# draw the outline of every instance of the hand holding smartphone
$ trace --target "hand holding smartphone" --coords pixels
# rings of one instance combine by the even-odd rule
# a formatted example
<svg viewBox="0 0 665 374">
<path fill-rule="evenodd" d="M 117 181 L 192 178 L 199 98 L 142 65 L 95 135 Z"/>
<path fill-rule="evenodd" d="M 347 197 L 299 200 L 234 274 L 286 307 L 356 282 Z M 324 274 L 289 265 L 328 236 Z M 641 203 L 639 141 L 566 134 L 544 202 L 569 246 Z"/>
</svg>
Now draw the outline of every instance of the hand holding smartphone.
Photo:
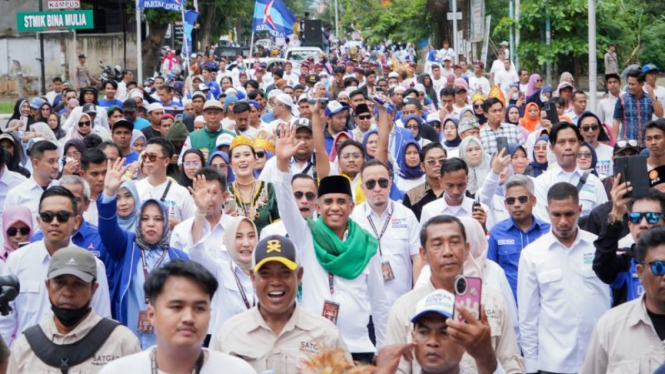
<svg viewBox="0 0 665 374">
<path fill-rule="evenodd" d="M 482 291 L 482 279 L 474 277 L 466 277 L 462 275 L 456 277 L 454 285 L 455 297 L 455 304 L 460 304 L 467 310 L 473 314 L 476 319 L 480 320 L 481 297 Z M 458 309 L 456 307 L 454 315 L 454 320 L 461 322 L 465 321 Z"/>
</svg>

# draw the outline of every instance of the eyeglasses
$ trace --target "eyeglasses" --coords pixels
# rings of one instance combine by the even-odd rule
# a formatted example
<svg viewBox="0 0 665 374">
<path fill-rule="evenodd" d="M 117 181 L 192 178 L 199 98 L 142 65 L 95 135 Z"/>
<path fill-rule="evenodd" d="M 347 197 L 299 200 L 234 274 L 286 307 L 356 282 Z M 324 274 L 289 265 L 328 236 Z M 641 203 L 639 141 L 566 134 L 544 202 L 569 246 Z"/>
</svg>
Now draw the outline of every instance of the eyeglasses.
<svg viewBox="0 0 665 374">
<path fill-rule="evenodd" d="M 144 162 L 147 160 L 149 160 L 151 162 L 156 162 L 157 159 L 163 159 L 164 157 L 159 156 L 156 154 L 152 153 L 148 154 L 149 153 L 146 153 L 142 154 L 141 158 Z"/>
<path fill-rule="evenodd" d="M 265 151 L 256 151 L 256 157 L 258 158 L 262 158 L 266 155 Z"/>
<path fill-rule="evenodd" d="M 413 130 L 413 129 L 417 129 L 420 127 L 417 124 L 415 125 L 406 125 L 405 128 Z"/>
<path fill-rule="evenodd" d="M 296 200 L 299 200 L 303 198 L 303 195 L 308 201 L 312 201 L 316 199 L 316 194 L 312 192 L 307 192 L 305 193 L 301 191 L 297 191 L 293 193 Z"/>
<path fill-rule="evenodd" d="M 595 131 L 597 131 L 599 127 L 598 125 L 593 125 L 589 126 L 583 126 L 581 127 L 582 131 L 586 132 L 590 130 Z"/>
<path fill-rule="evenodd" d="M 8 237 L 12 237 L 16 236 L 18 232 L 20 232 L 22 236 L 26 236 L 30 233 L 31 229 L 29 227 L 25 226 L 18 229 L 14 227 L 10 227 L 6 232 L 8 236 Z"/>
<path fill-rule="evenodd" d="M 359 119 L 362 120 L 369 120 L 373 117 L 370 115 L 360 115 L 356 117 Z"/>
<path fill-rule="evenodd" d="M 592 158 L 592 154 L 590 152 L 588 153 L 578 153 L 577 156 L 578 159 Z"/>
<path fill-rule="evenodd" d="M 73 213 L 68 211 L 60 211 L 55 213 L 51 211 L 45 211 L 39 213 L 41 220 L 46 223 L 51 223 L 55 217 L 59 223 L 66 223 L 72 217 Z"/>
<path fill-rule="evenodd" d="M 201 166 L 201 162 L 199 161 L 187 161 L 185 162 L 184 163 L 185 167 L 199 167 Z"/>
<path fill-rule="evenodd" d="M 650 268 L 652 273 L 657 276 L 661 276 L 665 275 L 665 262 L 663 261 L 654 261 L 649 263 L 648 264 Z M 647 263 L 643 263 L 643 264 L 647 264 Z"/>
<path fill-rule="evenodd" d="M 508 205 L 512 205 L 515 204 L 516 200 L 520 202 L 520 204 L 525 204 L 528 202 L 529 198 L 528 196 L 522 195 L 523 196 L 513 197 L 507 197 L 505 200 Z"/>
<path fill-rule="evenodd" d="M 636 140 L 632 139 L 626 139 L 622 140 L 618 140 L 616 143 L 616 144 L 618 148 L 623 148 L 627 146 L 636 147 L 638 146 L 638 144 Z"/>
<path fill-rule="evenodd" d="M 373 190 L 377 184 L 377 180 L 369 180 L 365 181 L 365 187 L 369 190 Z M 384 178 L 380 178 L 379 180 L 378 178 L 378 185 L 383 189 L 387 188 L 389 183 L 389 180 Z"/>
<path fill-rule="evenodd" d="M 83 122 L 79 122 L 78 125 L 80 127 L 90 127 L 91 125 L 91 121 L 85 121 Z"/>
<path fill-rule="evenodd" d="M 446 158 L 442 158 L 438 159 L 429 159 L 424 162 L 429 166 L 433 167 L 434 166 L 441 165 L 445 159 Z"/>
<path fill-rule="evenodd" d="M 628 213 L 628 218 L 631 223 L 636 224 L 640 224 L 642 220 L 645 216 L 647 223 L 652 224 L 658 224 L 660 217 L 665 216 L 661 213 L 652 212 L 642 213 L 638 212 Z"/>
</svg>

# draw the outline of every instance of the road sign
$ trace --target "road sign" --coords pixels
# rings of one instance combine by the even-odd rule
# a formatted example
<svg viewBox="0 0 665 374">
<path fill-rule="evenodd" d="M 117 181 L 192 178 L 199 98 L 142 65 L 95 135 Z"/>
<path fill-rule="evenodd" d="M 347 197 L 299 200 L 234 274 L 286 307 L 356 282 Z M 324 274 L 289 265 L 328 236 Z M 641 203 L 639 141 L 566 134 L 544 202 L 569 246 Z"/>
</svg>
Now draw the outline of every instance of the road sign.
<svg viewBox="0 0 665 374">
<path fill-rule="evenodd" d="M 80 0 L 48 0 L 48 9 L 51 10 L 69 10 L 80 9 Z"/>
<path fill-rule="evenodd" d="M 463 13 L 461 12 L 456 12 L 456 19 L 458 20 L 462 20 L 463 17 Z M 452 12 L 448 12 L 447 15 L 447 20 L 453 20 L 453 14 Z"/>
<path fill-rule="evenodd" d="M 17 28 L 19 32 L 35 32 L 58 29 L 66 29 L 70 30 L 77 29 L 94 29 L 93 10 L 71 10 L 69 11 L 41 12 L 21 12 L 17 13 Z"/>
</svg>

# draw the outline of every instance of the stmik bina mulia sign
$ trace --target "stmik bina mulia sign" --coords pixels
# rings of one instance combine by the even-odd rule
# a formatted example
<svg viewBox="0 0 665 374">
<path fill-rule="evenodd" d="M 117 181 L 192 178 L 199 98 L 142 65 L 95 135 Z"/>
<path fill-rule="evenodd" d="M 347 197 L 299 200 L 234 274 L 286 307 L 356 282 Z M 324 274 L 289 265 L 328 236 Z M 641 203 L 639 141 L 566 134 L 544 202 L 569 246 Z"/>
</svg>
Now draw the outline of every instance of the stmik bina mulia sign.
<svg viewBox="0 0 665 374">
<path fill-rule="evenodd" d="M 38 32 L 50 30 L 64 29 L 68 30 L 79 29 L 90 29 L 94 28 L 93 10 L 68 10 L 66 11 L 38 12 L 21 12 L 17 14 L 17 28 L 19 32 Z"/>
</svg>

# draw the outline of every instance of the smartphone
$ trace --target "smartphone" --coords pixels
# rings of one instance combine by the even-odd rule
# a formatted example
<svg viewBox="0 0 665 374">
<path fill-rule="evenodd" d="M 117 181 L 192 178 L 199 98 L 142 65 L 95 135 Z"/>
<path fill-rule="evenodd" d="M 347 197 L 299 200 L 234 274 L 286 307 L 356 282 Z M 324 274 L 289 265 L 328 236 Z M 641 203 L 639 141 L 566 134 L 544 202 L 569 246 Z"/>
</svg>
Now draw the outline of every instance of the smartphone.
<svg viewBox="0 0 665 374">
<path fill-rule="evenodd" d="M 499 154 L 503 148 L 504 149 L 505 149 L 504 155 L 505 157 L 508 153 L 508 139 L 507 137 L 499 136 L 501 137 L 497 137 L 497 154 Z"/>
<path fill-rule="evenodd" d="M 559 122 L 559 118 L 555 103 L 551 101 L 549 101 L 545 103 L 544 102 L 543 107 L 546 112 L 547 119 L 553 124 L 551 125 L 553 125 Z"/>
<path fill-rule="evenodd" d="M 648 196 L 650 185 L 650 180 L 647 172 L 647 168 L 646 164 L 647 156 L 630 156 L 626 157 L 617 157 L 614 161 L 614 175 L 621 173 L 621 184 L 628 180 L 631 184 L 632 190 L 626 194 L 626 197 L 636 198 Z"/>
<path fill-rule="evenodd" d="M 525 98 L 525 93 L 521 91 L 520 91 L 518 95 L 521 100 L 524 100 Z"/>
<path fill-rule="evenodd" d="M 482 209 L 482 207 L 480 203 L 480 202 L 474 200 L 472 207 L 472 211 L 474 211 L 478 209 Z"/>
<path fill-rule="evenodd" d="M 481 298 L 482 290 L 482 279 L 474 277 L 467 277 L 460 275 L 456 277 L 454 285 L 455 297 L 455 304 L 460 304 L 474 315 L 475 319 L 480 319 Z M 454 314 L 454 319 L 460 322 L 464 322 L 465 320 L 456 308 Z"/>
</svg>

